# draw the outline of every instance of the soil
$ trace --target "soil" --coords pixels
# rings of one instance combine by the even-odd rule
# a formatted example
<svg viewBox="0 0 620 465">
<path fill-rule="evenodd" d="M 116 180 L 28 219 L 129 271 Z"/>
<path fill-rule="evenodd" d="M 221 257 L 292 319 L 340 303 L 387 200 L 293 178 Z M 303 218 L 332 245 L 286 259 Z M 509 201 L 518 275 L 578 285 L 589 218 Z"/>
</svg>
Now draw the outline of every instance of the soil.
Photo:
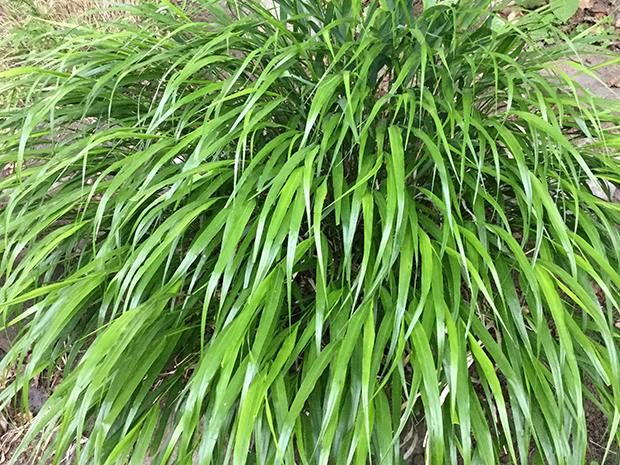
<svg viewBox="0 0 620 465">
<path fill-rule="evenodd" d="M 620 457 L 617 446 L 612 446 L 612 449 L 608 452 L 605 458 L 606 446 L 609 439 L 608 428 L 608 418 L 603 414 L 592 400 L 586 399 L 584 405 L 588 435 L 588 450 L 586 454 L 586 463 L 594 462 L 601 465 L 615 465 L 619 463 Z M 591 391 L 598 401 L 598 395 L 595 394 L 591 384 L 587 383 L 585 384 Z"/>
<path fill-rule="evenodd" d="M 591 32 L 595 34 L 599 33 L 606 29 L 619 37 L 613 40 L 608 47 L 611 51 L 620 52 L 620 1 L 616 0 L 580 0 L 581 6 L 573 17 L 568 20 L 567 24 L 562 27 L 563 31 L 569 34 L 573 33 L 577 31 L 582 31 L 589 27 L 599 26 Z"/>
</svg>

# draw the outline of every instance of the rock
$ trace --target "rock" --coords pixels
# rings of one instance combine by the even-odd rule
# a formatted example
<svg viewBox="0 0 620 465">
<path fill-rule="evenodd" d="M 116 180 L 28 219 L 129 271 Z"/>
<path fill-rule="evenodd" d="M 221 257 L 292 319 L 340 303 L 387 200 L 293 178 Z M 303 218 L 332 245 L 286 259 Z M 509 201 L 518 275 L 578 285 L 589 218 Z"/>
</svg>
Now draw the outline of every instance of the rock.
<svg viewBox="0 0 620 465">
<path fill-rule="evenodd" d="M 564 63 L 558 64 L 556 68 L 564 72 L 576 83 L 590 90 L 594 95 L 610 99 L 620 99 L 620 92 L 617 87 L 611 85 L 611 82 L 616 80 L 620 75 L 620 64 L 616 63 L 605 66 L 601 66 L 609 62 L 609 57 L 604 57 L 592 55 L 582 55 L 581 59 L 585 68 L 596 68 L 593 72 L 595 77 L 586 73 L 582 73 L 579 69 Z"/>
<path fill-rule="evenodd" d="M 37 415 L 47 400 L 48 396 L 46 392 L 41 389 L 37 387 L 30 387 L 28 391 L 28 398 L 29 410 L 33 415 Z"/>
<path fill-rule="evenodd" d="M 599 13 L 605 15 L 610 14 L 612 11 L 610 6 L 608 2 L 604 1 L 600 1 L 598 2 L 594 2 L 590 9 L 592 13 Z"/>
</svg>

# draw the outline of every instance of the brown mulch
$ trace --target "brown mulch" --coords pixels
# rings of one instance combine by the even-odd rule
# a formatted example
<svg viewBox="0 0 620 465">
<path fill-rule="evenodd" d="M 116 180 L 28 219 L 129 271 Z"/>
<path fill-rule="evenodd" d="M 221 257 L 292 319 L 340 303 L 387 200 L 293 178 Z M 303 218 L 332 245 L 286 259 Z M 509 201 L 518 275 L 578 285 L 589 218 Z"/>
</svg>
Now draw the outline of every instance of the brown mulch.
<svg viewBox="0 0 620 465">
<path fill-rule="evenodd" d="M 581 6 L 576 13 L 567 23 L 563 28 L 565 32 L 570 33 L 580 28 L 585 28 L 599 25 L 601 30 L 613 33 L 617 36 L 608 46 L 609 50 L 620 52 L 620 1 L 616 0 L 581 0 L 582 9 Z M 594 29 L 593 33 L 598 32 Z"/>
</svg>

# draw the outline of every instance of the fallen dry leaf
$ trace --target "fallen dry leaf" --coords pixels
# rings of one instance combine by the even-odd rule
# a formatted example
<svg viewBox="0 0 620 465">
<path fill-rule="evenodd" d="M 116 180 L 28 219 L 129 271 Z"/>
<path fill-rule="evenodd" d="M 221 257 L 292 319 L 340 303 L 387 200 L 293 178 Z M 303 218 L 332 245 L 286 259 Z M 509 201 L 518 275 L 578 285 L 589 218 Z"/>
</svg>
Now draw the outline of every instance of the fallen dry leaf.
<svg viewBox="0 0 620 465">
<path fill-rule="evenodd" d="M 620 89 L 620 76 L 617 76 L 609 81 L 608 84 L 609 87 L 619 87 Z"/>
<path fill-rule="evenodd" d="M 514 10 L 510 12 L 507 18 L 508 21 L 512 21 L 516 19 L 518 19 L 524 16 L 523 12 L 515 10 Z"/>
</svg>

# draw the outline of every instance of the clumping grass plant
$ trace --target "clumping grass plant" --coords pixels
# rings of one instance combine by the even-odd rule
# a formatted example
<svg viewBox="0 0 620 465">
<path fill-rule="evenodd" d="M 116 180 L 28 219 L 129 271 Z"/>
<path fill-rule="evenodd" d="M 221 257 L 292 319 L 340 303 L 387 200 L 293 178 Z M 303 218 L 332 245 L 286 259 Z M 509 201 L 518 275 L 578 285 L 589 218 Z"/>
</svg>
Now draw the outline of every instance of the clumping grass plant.
<svg viewBox="0 0 620 465">
<path fill-rule="evenodd" d="M 49 49 L 61 44 L 65 38 L 66 33 L 65 29 L 70 28 L 76 23 L 87 23 L 101 30 L 108 28 L 113 20 L 118 16 L 120 3 L 109 0 L 0 0 L 0 72 L 15 65 L 12 58 L 23 54 L 37 52 L 45 49 Z M 151 1 L 149 0 L 122 0 L 122 4 L 134 4 L 140 1 Z M 125 21 L 129 18 L 125 13 Z M 114 4 L 117 8 L 110 8 Z"/>
<path fill-rule="evenodd" d="M 609 200 L 610 188 L 620 184 L 618 106 L 592 96 L 553 68 L 570 54 L 593 48 L 588 37 L 541 50 L 527 38 L 534 24 L 502 25 L 485 0 L 427 6 L 417 19 L 409 1 L 281 0 L 271 9 L 249 0 L 223 7 L 207 0 L 192 3 L 193 10 L 166 1 L 129 8 L 143 20 L 120 22 L 115 33 L 74 26 L 56 48 L 26 56 L 17 67 L 0 74 L 0 164 L 9 166 L 0 182 L 1 325 L 21 328 L 0 369 L 13 366 L 16 376 L 0 394 L 0 407 L 18 396 L 27 410 L 29 381 L 62 370 L 62 380 L 29 428 L 21 448 L 38 440 L 55 463 L 96 464 L 212 464 L 400 464 L 412 459 L 404 439 L 415 428 L 428 464 L 584 463 L 589 444 L 583 399 L 590 398 L 609 420 L 609 450 L 618 443 L 620 415 L 619 317 L 620 285 L 620 207 Z"/>
</svg>

